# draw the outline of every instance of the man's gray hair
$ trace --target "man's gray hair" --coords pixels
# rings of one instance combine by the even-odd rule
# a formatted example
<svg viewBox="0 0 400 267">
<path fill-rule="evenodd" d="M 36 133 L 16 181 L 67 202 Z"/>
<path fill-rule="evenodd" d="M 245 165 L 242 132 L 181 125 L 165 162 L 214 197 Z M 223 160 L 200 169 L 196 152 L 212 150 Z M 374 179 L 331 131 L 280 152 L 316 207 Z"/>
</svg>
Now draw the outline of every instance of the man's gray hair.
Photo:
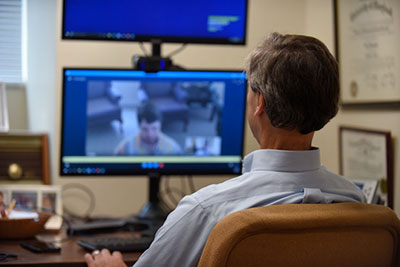
<svg viewBox="0 0 400 267">
<path fill-rule="evenodd" d="M 271 33 L 262 44 L 250 53 L 246 60 L 246 69 L 248 82 L 253 91 L 262 93 L 265 99 L 267 115 L 274 127 L 298 131 L 305 134 L 321 129 L 328 121 L 338 113 L 339 90 L 338 69 L 337 62 L 323 43 L 315 38 L 301 35 L 282 35 L 278 33 Z"/>
</svg>

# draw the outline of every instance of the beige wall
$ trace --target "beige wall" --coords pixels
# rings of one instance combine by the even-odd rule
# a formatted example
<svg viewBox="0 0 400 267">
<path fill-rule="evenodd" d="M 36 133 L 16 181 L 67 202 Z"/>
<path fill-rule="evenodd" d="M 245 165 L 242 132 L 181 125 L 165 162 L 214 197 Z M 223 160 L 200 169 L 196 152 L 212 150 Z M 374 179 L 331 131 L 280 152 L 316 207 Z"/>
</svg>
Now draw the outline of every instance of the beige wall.
<svg viewBox="0 0 400 267">
<path fill-rule="evenodd" d="M 320 147 L 322 151 L 322 162 L 331 170 L 335 172 L 339 172 L 338 130 L 340 126 L 349 126 L 374 129 L 385 131 L 390 131 L 393 139 L 394 163 L 394 207 L 397 214 L 400 215 L 400 170 L 398 167 L 398 160 L 400 157 L 400 148 L 398 143 L 398 139 L 400 135 L 400 109 L 373 109 L 367 108 L 354 110 L 349 108 L 340 110 L 338 115 L 322 130 L 316 134 L 314 141 L 315 145 Z M 333 4 L 328 0 L 306 0 L 306 33 L 317 37 L 326 43 L 333 53 L 334 42 Z"/>
<path fill-rule="evenodd" d="M 15 130 L 24 130 L 28 129 L 27 107 L 26 100 L 26 90 L 24 85 L 19 85 L 14 84 L 10 85 L 7 85 L 6 90 L 7 98 L 7 102 L 9 121 L 9 125 L 10 129 Z"/>
<path fill-rule="evenodd" d="M 100 42 L 74 41 L 62 41 L 60 37 L 61 21 L 61 1 L 44 0 L 29 0 L 31 4 L 45 5 L 41 7 L 49 13 L 49 17 L 37 18 L 35 29 L 40 30 L 42 24 L 53 23 L 54 27 L 44 27 L 49 35 L 44 41 L 36 40 L 31 48 L 32 54 L 36 49 L 40 53 L 54 53 L 52 58 L 45 57 L 43 61 L 31 56 L 32 64 L 29 73 L 36 73 L 37 77 L 45 77 L 36 69 L 42 67 L 51 75 L 50 80 L 44 83 L 40 83 L 40 79 L 29 83 L 28 102 L 36 102 L 30 98 L 31 92 L 35 92 L 36 99 L 54 104 L 37 108 L 29 107 L 29 119 L 31 124 L 36 120 L 39 126 L 35 129 L 50 132 L 52 141 L 52 178 L 54 183 L 59 184 L 76 183 L 83 184 L 91 188 L 96 197 L 96 206 L 94 214 L 120 216 L 136 213 L 145 202 L 147 197 L 147 181 L 144 177 L 135 179 L 115 177 L 88 179 L 90 178 L 59 178 L 58 169 L 61 103 L 61 69 L 66 66 L 73 67 L 131 67 L 131 55 L 142 54 L 137 43 Z M 208 45 L 188 45 L 186 49 L 174 57 L 174 62 L 187 68 L 242 68 L 244 58 L 268 32 L 277 31 L 283 33 L 296 33 L 313 35 L 326 43 L 332 52 L 334 48 L 332 0 L 250 0 L 249 9 L 248 40 L 247 45 L 243 47 Z M 338 125 L 344 124 L 358 126 L 366 126 L 386 130 L 391 130 L 394 137 L 398 137 L 400 133 L 400 113 L 396 111 L 373 111 L 341 111 L 333 121 L 316 135 L 314 144 L 322 149 L 322 161 L 331 170 L 338 172 L 338 138 L 337 133 Z M 75 190 L 69 192 L 66 202 L 69 209 L 79 213 L 84 213 L 88 206 L 85 205 L 87 198 L 81 191 Z M 197 188 L 210 183 L 217 183 L 230 177 L 195 177 L 195 183 Z M 247 128 L 245 144 L 245 154 L 258 148 Z M 395 200 L 397 214 L 400 214 L 400 184 L 397 183 L 395 192 L 397 196 Z M 179 45 L 168 44 L 163 46 L 164 55 L 180 46 Z M 47 112 L 46 123 L 39 123 L 42 112 Z M 400 157 L 397 143 L 395 149 L 395 159 Z M 396 181 L 400 179 L 399 169 L 395 169 L 395 175 Z M 180 180 L 173 179 L 172 184 L 180 187 Z"/>
<path fill-rule="evenodd" d="M 176 64 L 182 65 L 186 68 L 210 68 L 221 69 L 243 68 L 243 59 L 249 52 L 264 37 L 265 33 L 273 31 L 288 32 L 303 32 L 304 26 L 304 1 L 282 0 L 269 1 L 259 0 L 252 0 L 249 6 L 250 19 L 248 30 L 248 43 L 245 47 L 210 45 L 190 45 L 173 59 Z M 57 66 L 58 76 L 57 89 L 58 95 L 57 100 L 59 105 L 61 88 L 60 71 L 63 66 L 101 67 L 130 67 L 132 54 L 142 54 L 138 44 L 134 43 L 95 42 L 77 41 L 65 41 L 57 40 Z M 145 202 L 147 197 L 147 182 L 146 178 L 127 179 L 116 177 L 104 179 L 90 179 L 84 178 L 60 179 L 54 171 L 55 183 L 63 184 L 71 182 L 78 182 L 89 186 L 94 192 L 97 198 L 95 214 L 103 214 L 126 215 L 138 211 Z M 218 183 L 230 177 L 196 177 L 195 181 L 196 189 L 211 183 Z M 256 147 L 248 132 L 246 132 L 246 153 L 252 150 Z M 163 48 L 165 54 L 179 47 L 179 45 L 165 44 Z M 83 206 L 71 198 L 67 202 L 72 207 L 79 209 Z M 58 24 L 60 25 L 61 8 L 59 4 L 58 9 Z M 176 179 L 170 183 L 176 186 L 180 186 L 180 181 Z M 57 109 L 58 117 L 61 110 Z M 60 36 L 59 30 L 56 36 Z M 58 137 L 58 125 L 56 139 Z"/>
</svg>

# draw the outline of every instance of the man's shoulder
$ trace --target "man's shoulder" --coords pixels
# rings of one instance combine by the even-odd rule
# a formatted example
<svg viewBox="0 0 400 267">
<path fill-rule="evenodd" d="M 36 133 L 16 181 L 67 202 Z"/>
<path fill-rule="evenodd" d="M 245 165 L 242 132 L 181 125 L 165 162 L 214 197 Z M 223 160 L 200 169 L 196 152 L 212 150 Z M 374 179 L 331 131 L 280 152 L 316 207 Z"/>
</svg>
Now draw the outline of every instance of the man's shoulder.
<svg viewBox="0 0 400 267">
<path fill-rule="evenodd" d="M 358 186 L 354 183 L 348 178 L 330 171 L 325 166 L 321 165 L 320 172 L 322 173 L 321 178 L 324 178 L 324 182 L 326 187 L 338 190 L 342 190 L 343 192 L 348 191 L 353 191 L 357 193 L 361 194 L 361 191 Z"/>
<path fill-rule="evenodd" d="M 325 166 L 323 165 L 321 165 L 319 171 L 320 171 L 320 175 L 327 178 L 337 182 L 339 183 L 348 184 L 352 184 L 347 178 L 341 175 L 331 171 Z"/>
<path fill-rule="evenodd" d="M 216 184 L 212 184 L 202 188 L 191 195 L 199 204 L 199 205 L 205 209 L 213 205 L 231 200 L 233 198 L 238 198 L 240 194 L 246 190 L 240 191 L 238 187 L 241 180 L 243 180 L 245 175 L 241 175 Z M 242 186 L 246 186 L 243 183 Z"/>
</svg>

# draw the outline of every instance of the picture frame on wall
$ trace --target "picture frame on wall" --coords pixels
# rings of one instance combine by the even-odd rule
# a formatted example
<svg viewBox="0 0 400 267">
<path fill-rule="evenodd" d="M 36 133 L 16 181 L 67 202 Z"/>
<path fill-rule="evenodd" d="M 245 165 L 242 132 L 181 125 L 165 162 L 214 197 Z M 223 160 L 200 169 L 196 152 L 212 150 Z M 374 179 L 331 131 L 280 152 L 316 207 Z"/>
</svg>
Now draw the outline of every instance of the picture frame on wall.
<svg viewBox="0 0 400 267">
<path fill-rule="evenodd" d="M 373 184 L 377 184 L 377 189 L 372 193 L 380 197 L 381 201 L 386 205 L 393 209 L 393 178 L 393 155 L 391 133 L 387 131 L 374 130 L 343 126 L 339 126 L 339 139 L 340 173 L 361 187 L 359 188 L 365 191 L 365 187 L 372 187 Z M 368 196 L 371 204 L 373 200 L 373 196 Z"/>
<path fill-rule="evenodd" d="M 339 65 L 339 70 L 341 93 L 341 99 L 343 106 L 377 105 L 392 106 L 400 107 L 400 48 L 400 1 L 396 0 L 334 0 L 334 6 L 336 54 Z"/>
</svg>

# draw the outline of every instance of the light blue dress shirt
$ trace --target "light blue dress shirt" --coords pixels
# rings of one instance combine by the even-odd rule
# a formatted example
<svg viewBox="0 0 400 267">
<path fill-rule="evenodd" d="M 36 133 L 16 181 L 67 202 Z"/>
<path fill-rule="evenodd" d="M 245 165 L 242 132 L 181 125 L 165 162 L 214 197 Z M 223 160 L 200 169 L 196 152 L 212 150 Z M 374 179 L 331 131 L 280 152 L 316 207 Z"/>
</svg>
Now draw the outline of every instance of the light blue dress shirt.
<svg viewBox="0 0 400 267">
<path fill-rule="evenodd" d="M 147 251 L 142 255 L 134 266 L 161 266 L 176 267 L 197 266 L 204 246 L 211 230 L 222 218 L 236 211 L 256 207 L 280 204 L 299 203 L 365 202 L 365 198 L 359 188 L 344 178 L 327 170 L 320 162 L 320 154 L 319 149 L 304 151 L 290 151 L 265 149 L 255 151 L 245 157 L 243 161 L 243 175 L 215 185 L 210 185 L 182 199 L 175 210 L 170 214 L 164 224 L 157 233 L 155 239 Z"/>
</svg>

